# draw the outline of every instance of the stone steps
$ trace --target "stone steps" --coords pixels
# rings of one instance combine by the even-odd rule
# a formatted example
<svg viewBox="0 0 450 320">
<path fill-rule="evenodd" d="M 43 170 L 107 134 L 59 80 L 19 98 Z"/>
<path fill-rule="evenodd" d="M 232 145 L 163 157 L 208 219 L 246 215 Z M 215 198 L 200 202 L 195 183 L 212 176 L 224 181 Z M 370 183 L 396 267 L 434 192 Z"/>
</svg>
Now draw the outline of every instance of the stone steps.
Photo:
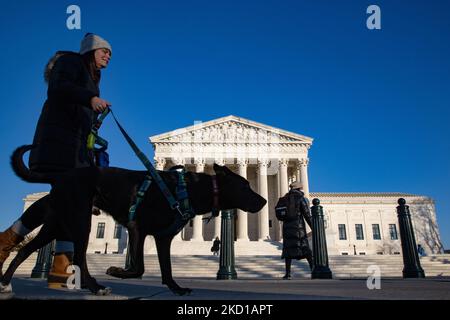
<svg viewBox="0 0 450 320">
<path fill-rule="evenodd" d="M 372 265 L 376 265 L 380 268 L 382 277 L 402 277 L 403 261 L 401 256 L 329 256 L 329 264 L 335 278 L 367 278 L 367 268 Z M 268 255 L 264 256 L 235 256 L 235 268 L 239 278 L 267 278 L 280 277 L 284 272 L 284 262 L 279 255 Z M 186 277 L 215 278 L 219 267 L 219 257 L 210 255 L 173 255 L 171 259 L 174 277 Z M 110 266 L 124 266 L 125 260 L 125 255 L 115 254 L 87 254 L 88 264 L 91 274 L 96 275 L 104 275 L 106 270 Z M 450 255 L 435 255 L 421 258 L 421 265 L 428 277 L 445 276 L 450 276 Z M 156 255 L 145 255 L 146 276 L 160 276 L 159 262 Z M 292 270 L 296 278 L 310 278 L 310 271 L 307 262 L 303 261 L 293 261 Z M 21 275 L 29 275 L 35 264 L 37 254 L 35 253 L 20 266 L 16 274 Z M 6 261 L 5 266 L 9 264 L 11 257 Z"/>
</svg>

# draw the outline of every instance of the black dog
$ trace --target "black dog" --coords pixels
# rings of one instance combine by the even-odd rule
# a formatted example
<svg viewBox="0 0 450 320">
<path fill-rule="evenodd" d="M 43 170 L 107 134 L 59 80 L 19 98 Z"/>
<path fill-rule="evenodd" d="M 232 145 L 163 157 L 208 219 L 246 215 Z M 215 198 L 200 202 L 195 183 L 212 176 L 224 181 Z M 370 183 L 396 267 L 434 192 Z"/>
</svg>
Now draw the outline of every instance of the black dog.
<svg viewBox="0 0 450 320">
<path fill-rule="evenodd" d="M 18 176 L 27 182 L 50 183 L 52 187 L 50 194 L 50 204 L 47 210 L 42 228 L 35 238 L 19 251 L 2 278 L 0 286 L 5 290 L 10 284 L 11 279 L 18 266 L 33 252 L 56 238 L 74 242 L 74 264 L 80 267 L 82 285 L 97 294 L 108 294 L 110 290 L 100 285 L 89 274 L 86 262 L 86 252 L 91 225 L 91 209 L 93 204 L 109 214 L 119 223 L 127 227 L 129 232 L 131 253 L 131 269 L 110 268 L 108 273 L 117 277 L 126 278 L 141 276 L 144 272 L 143 253 L 144 240 L 147 235 L 154 235 L 156 244 L 163 284 L 175 293 L 182 295 L 190 292 L 190 289 L 179 287 L 172 277 L 170 254 L 171 243 L 179 228 L 175 232 L 173 227 L 180 222 L 180 216 L 176 210 L 172 210 L 156 183 L 152 183 L 136 212 L 136 220 L 128 222 L 128 213 L 141 183 L 149 173 L 145 171 L 135 171 L 118 168 L 100 168 L 94 167 L 74 169 L 64 173 L 49 173 L 44 174 L 32 172 L 24 165 L 22 157 L 33 146 L 22 146 L 15 150 L 11 158 L 12 168 Z M 190 203 L 195 214 L 200 215 L 210 212 L 214 209 L 224 210 L 237 208 L 254 214 L 263 208 L 267 201 L 251 189 L 247 180 L 234 173 L 224 166 L 214 164 L 215 176 L 202 173 L 186 172 L 185 177 Z M 177 184 L 178 173 L 171 171 L 158 171 L 173 195 Z M 182 221 L 183 225 L 189 221 Z"/>
</svg>

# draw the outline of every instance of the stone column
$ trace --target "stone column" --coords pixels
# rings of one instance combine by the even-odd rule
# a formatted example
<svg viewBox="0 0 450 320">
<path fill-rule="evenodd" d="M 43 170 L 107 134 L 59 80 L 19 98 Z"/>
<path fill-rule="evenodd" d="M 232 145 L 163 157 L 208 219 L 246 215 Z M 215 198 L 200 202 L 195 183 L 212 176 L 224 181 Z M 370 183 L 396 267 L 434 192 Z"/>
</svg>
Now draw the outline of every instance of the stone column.
<svg viewBox="0 0 450 320">
<path fill-rule="evenodd" d="M 164 170 L 164 168 L 166 164 L 166 160 L 165 158 L 157 157 L 159 158 L 154 158 L 155 162 L 156 169 L 159 170 Z"/>
<path fill-rule="evenodd" d="M 295 166 L 294 172 L 295 174 L 295 179 L 296 181 L 300 181 L 301 183 L 301 167 L 300 162 L 301 160 L 300 159 L 296 161 Z"/>
<path fill-rule="evenodd" d="M 248 215 L 245 211 L 238 209 L 237 212 L 237 231 L 236 235 L 237 237 L 237 241 L 249 241 L 248 234 Z M 248 159 L 239 159 L 237 160 L 238 166 L 238 174 L 243 177 L 247 179 L 247 171 Z"/>
<path fill-rule="evenodd" d="M 184 227 L 173 239 L 173 241 L 183 241 L 182 234 L 184 234 Z M 177 165 L 184 165 L 185 163 L 185 159 L 183 158 L 176 158 L 178 159 L 173 159 L 174 164 Z"/>
<path fill-rule="evenodd" d="M 219 237 L 220 240 L 221 234 L 221 216 L 219 215 L 213 219 L 214 223 L 214 230 L 213 239 L 216 239 L 214 238 Z"/>
<path fill-rule="evenodd" d="M 258 193 L 264 198 L 268 201 L 268 191 L 267 172 L 267 168 L 270 162 L 268 159 L 258 159 Z M 261 210 L 259 214 L 259 227 L 258 240 L 261 241 L 265 240 L 270 239 L 269 228 L 269 209 L 267 203 Z"/>
<path fill-rule="evenodd" d="M 303 191 L 305 195 L 305 197 L 309 198 L 309 185 L 307 167 L 308 167 L 309 159 L 299 159 L 297 163 L 297 177 L 302 184 L 303 186 Z"/>
<path fill-rule="evenodd" d="M 221 237 L 221 219 L 220 214 L 219 216 L 214 218 L 214 232 L 213 239 L 216 237 Z M 222 166 L 226 165 L 225 164 L 225 159 L 221 158 L 215 158 L 214 162 L 219 165 Z"/>
<path fill-rule="evenodd" d="M 288 159 L 280 159 L 279 162 L 279 171 L 280 177 L 279 181 L 280 185 L 279 191 L 280 189 L 280 197 L 284 196 L 288 191 L 289 184 L 288 179 Z"/>
<path fill-rule="evenodd" d="M 191 241 L 203 241 L 203 235 L 202 231 L 203 227 L 202 220 L 202 216 L 200 215 L 196 215 L 193 219 L 193 232 L 192 236 Z M 197 173 L 201 173 L 204 172 L 205 166 L 205 160 L 203 159 L 196 159 L 194 160 L 195 164 L 195 169 Z"/>
<path fill-rule="evenodd" d="M 288 193 L 288 188 L 289 184 L 288 177 L 288 159 L 280 159 L 279 162 L 279 181 L 278 179 L 279 185 L 279 197 L 281 197 Z M 282 228 L 282 222 L 278 223 L 280 239 L 281 240 L 283 239 Z"/>
</svg>

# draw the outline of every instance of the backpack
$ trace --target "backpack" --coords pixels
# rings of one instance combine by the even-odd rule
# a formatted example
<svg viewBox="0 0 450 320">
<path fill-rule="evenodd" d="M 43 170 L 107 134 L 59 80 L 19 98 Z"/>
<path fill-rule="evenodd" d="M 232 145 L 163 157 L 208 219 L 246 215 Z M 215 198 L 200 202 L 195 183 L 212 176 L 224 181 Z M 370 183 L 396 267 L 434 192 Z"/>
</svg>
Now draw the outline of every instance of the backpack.
<svg viewBox="0 0 450 320">
<path fill-rule="evenodd" d="M 298 214 L 298 202 L 296 198 L 296 194 L 295 194 L 291 192 L 289 193 L 288 193 L 284 196 L 280 198 L 279 199 L 275 207 L 275 213 L 278 220 L 283 221 L 287 221 L 292 220 L 297 218 Z"/>
<path fill-rule="evenodd" d="M 109 155 L 104 148 L 99 148 L 101 149 L 96 149 L 94 150 L 95 158 L 95 162 L 98 167 L 109 167 Z"/>
</svg>

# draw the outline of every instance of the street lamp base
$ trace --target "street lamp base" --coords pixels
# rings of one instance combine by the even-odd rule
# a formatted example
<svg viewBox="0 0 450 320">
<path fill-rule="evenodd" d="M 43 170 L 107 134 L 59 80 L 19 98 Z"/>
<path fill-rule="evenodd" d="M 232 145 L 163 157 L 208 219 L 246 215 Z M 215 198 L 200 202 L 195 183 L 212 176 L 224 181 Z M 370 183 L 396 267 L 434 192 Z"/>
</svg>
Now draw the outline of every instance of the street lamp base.
<svg viewBox="0 0 450 320">
<path fill-rule="evenodd" d="M 30 278 L 43 279 L 47 279 L 49 271 L 50 270 L 33 270 L 31 274 Z"/>
<path fill-rule="evenodd" d="M 235 270 L 224 269 L 220 269 L 217 274 L 217 280 L 230 280 L 237 279 L 237 274 Z"/>
<path fill-rule="evenodd" d="M 319 267 L 314 267 L 312 272 L 311 274 L 311 278 L 314 279 L 332 279 L 332 273 L 329 267 L 323 266 Z"/>
<path fill-rule="evenodd" d="M 423 270 L 421 269 L 411 269 L 409 270 L 403 270 L 403 278 L 425 278 L 425 274 Z"/>
</svg>

